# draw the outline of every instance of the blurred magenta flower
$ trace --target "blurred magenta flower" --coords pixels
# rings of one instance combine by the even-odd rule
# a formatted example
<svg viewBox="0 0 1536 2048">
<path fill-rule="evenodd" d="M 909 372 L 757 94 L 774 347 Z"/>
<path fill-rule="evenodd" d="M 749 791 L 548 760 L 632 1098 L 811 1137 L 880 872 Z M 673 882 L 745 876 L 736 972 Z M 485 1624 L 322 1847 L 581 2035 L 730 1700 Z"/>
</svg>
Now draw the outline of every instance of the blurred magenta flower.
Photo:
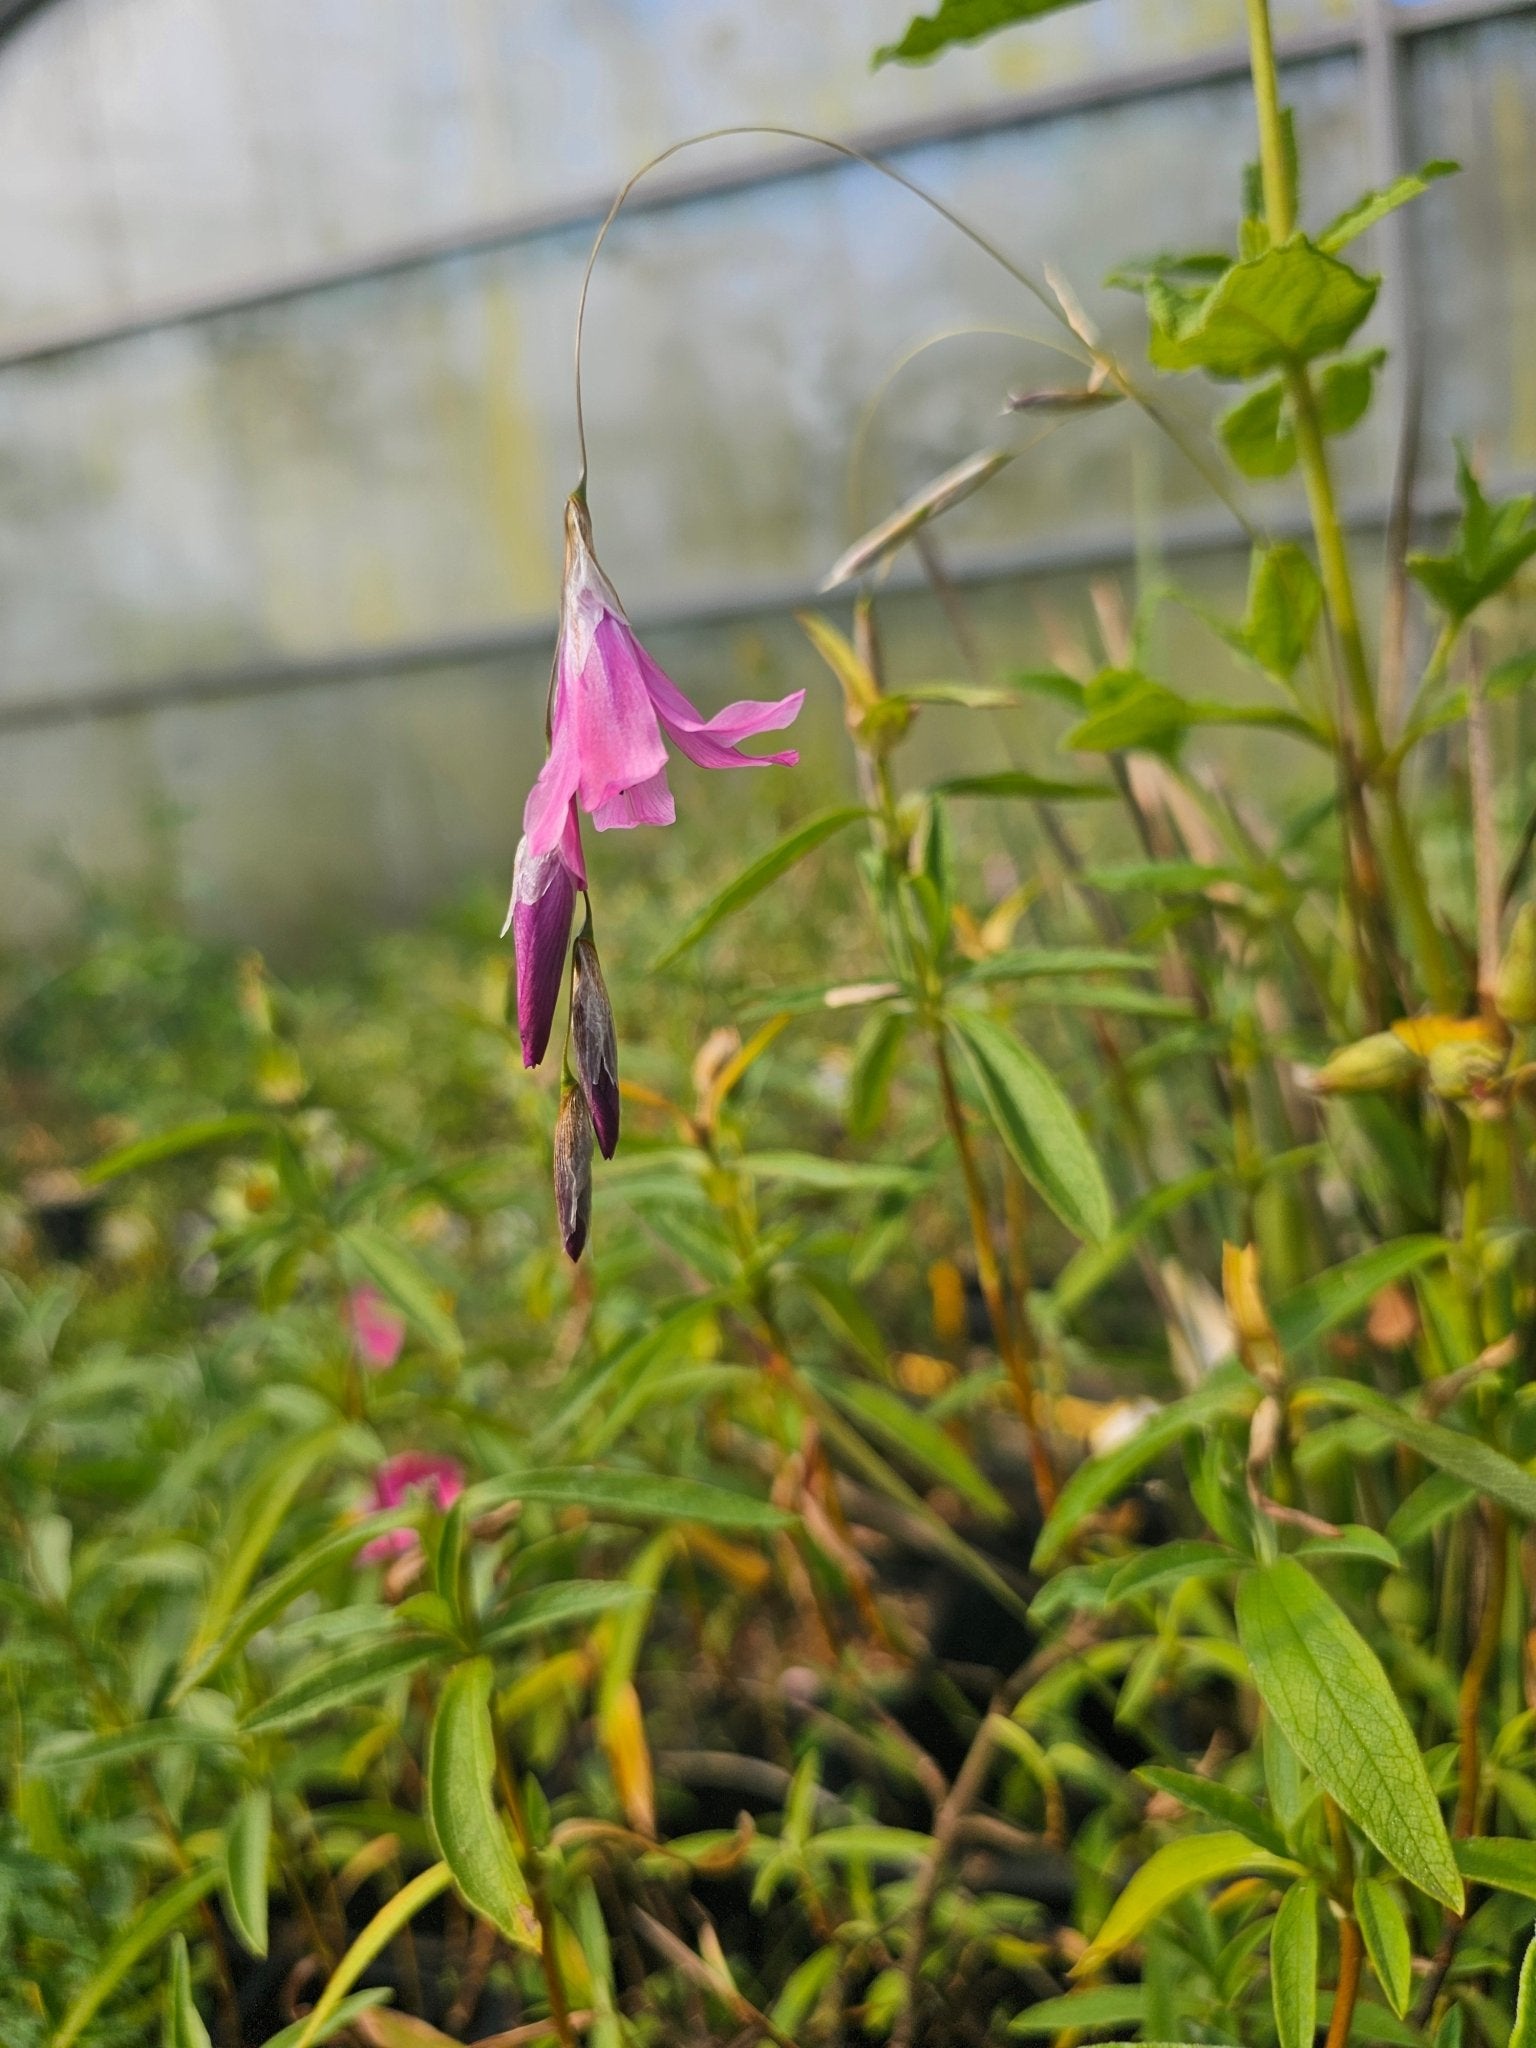
<svg viewBox="0 0 1536 2048">
<path fill-rule="evenodd" d="M 354 1348 L 359 1361 L 373 1371 L 383 1371 L 394 1364 L 403 1348 L 406 1327 L 403 1317 L 391 1307 L 377 1289 L 364 1285 L 353 1289 L 349 1297 L 348 1310 Z"/>
<path fill-rule="evenodd" d="M 454 1458 L 418 1452 L 405 1452 L 388 1459 L 375 1472 L 370 1509 L 375 1512 L 396 1509 L 413 1496 L 427 1501 L 445 1513 L 464 1490 L 463 1469 Z M 365 1545 L 360 1553 L 360 1561 L 372 1562 L 400 1555 L 414 1548 L 418 1540 L 415 1530 L 400 1528 L 384 1532 Z"/>
<path fill-rule="evenodd" d="M 566 564 L 554 677 L 550 753 L 524 807 L 524 829 L 529 860 L 542 860 L 561 845 L 573 801 L 591 816 L 598 831 L 673 823 L 676 814 L 666 775 L 667 751 L 663 735 L 696 765 L 715 770 L 797 762 L 794 749 L 761 757 L 739 754 L 737 742 L 792 723 L 803 703 L 803 690 L 773 702 L 742 701 L 706 720 L 643 650 L 593 552 L 589 515 L 582 499 L 572 495 L 566 507 Z"/>
<path fill-rule="evenodd" d="M 511 929 L 514 939 L 518 1025 L 525 1067 L 537 1067 L 546 1051 L 559 995 L 577 890 L 586 888 L 586 876 L 575 800 L 570 800 L 557 844 L 542 856 L 532 853 L 527 833 L 520 839 L 515 860 L 512 894 L 501 936 Z"/>
</svg>

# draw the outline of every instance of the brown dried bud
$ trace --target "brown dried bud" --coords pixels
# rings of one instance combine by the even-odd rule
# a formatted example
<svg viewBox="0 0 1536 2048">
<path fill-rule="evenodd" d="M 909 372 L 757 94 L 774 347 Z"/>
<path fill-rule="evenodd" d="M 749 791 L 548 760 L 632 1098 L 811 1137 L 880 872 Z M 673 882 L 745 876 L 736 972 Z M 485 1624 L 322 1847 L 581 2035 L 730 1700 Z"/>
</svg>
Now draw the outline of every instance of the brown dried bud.
<svg viewBox="0 0 1536 2048">
<path fill-rule="evenodd" d="M 573 950 L 571 1042 L 574 1063 L 603 1158 L 612 1158 L 619 1137 L 620 1109 L 615 1025 L 595 943 L 585 932 L 576 939 Z"/>
<path fill-rule="evenodd" d="M 1506 949 L 1498 967 L 1494 987 L 1494 1004 L 1499 1017 L 1507 1024 L 1524 1027 L 1536 1023 L 1536 904 L 1526 903 L 1518 913 Z"/>
<path fill-rule="evenodd" d="M 554 1186 L 559 1226 L 565 1250 L 573 1262 L 579 1261 L 587 1241 L 591 1214 L 593 1127 L 581 1090 L 568 1086 L 562 1095 L 554 1133 Z"/>
<path fill-rule="evenodd" d="M 1336 1051 L 1311 1081 L 1313 1091 L 1320 1094 L 1366 1092 L 1402 1087 L 1416 1078 L 1422 1065 L 1418 1055 L 1392 1031 L 1378 1032 Z"/>
</svg>

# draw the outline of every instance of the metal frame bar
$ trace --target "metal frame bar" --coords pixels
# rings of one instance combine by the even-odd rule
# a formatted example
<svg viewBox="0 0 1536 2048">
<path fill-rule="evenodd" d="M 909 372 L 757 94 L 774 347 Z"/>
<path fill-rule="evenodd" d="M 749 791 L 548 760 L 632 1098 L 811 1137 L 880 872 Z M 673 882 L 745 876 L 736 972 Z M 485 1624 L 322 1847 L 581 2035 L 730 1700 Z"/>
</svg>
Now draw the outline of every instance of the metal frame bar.
<svg viewBox="0 0 1536 2048">
<path fill-rule="evenodd" d="M 311 265 L 207 294 L 190 294 L 153 302 L 125 314 L 67 324 L 0 343 L 0 370 L 65 356 L 170 327 L 211 320 L 595 225 L 608 211 L 614 188 L 606 186 L 383 247 L 364 255 Z M 1249 60 L 1245 43 L 997 99 L 980 106 L 868 127 L 847 139 L 866 154 L 882 157 L 1016 129 L 1071 115 L 1247 77 Z M 1361 0 L 1358 18 L 1281 41 L 1277 54 L 1282 66 L 1364 55 L 1382 33 L 1391 43 L 1536 10 L 1536 0 L 1429 0 L 1423 5 L 1389 4 L 1373 24 L 1370 0 Z M 659 174 L 638 190 L 626 207 L 631 216 L 757 189 L 786 180 L 846 168 L 846 160 L 811 146 L 785 143 L 727 166 Z"/>
<path fill-rule="evenodd" d="M 550 627 L 541 622 L 295 659 L 260 659 L 143 682 L 0 700 L 0 733 L 14 734 L 438 669 L 471 667 L 549 645 Z M 605 216 L 611 193 L 592 193 L 217 294 L 165 302 L 113 320 L 83 324 L 0 346 L 0 370 L 63 357 L 167 327 L 211 320 L 593 224 Z M 853 140 L 867 155 L 892 155 L 1247 76 L 1247 48 L 1234 46 L 999 100 L 989 105 L 865 130 Z M 1385 179 L 1396 170 L 1397 66 L 1402 42 L 1428 34 L 1536 11 L 1536 0 L 1432 0 L 1410 7 L 1391 0 L 1362 0 L 1356 20 L 1288 40 L 1278 53 L 1283 66 L 1349 56 L 1364 66 L 1375 173 Z M 631 212 L 653 212 L 838 168 L 847 162 L 806 145 L 786 146 L 725 168 L 660 176 L 631 200 Z M 1131 535 L 1113 529 L 972 556 L 951 571 L 968 584 L 1115 567 L 1135 558 Z M 802 586 L 765 585 L 723 593 L 643 620 L 651 630 L 716 623 L 805 604 L 815 596 Z M 1170 555 L 1214 553 L 1237 544 L 1224 513 L 1198 513 L 1168 520 L 1159 542 Z M 1354 507 L 1346 522 L 1360 531 L 1383 528 L 1390 508 L 1384 501 Z M 1454 496 L 1447 486 L 1420 499 L 1419 518 L 1434 521 L 1453 514 Z M 1298 506 L 1273 521 L 1277 534 L 1301 533 L 1306 525 Z M 922 575 L 903 565 L 891 579 L 896 589 L 920 587 Z M 1400 297 L 1393 326 L 1405 325 Z"/>
<path fill-rule="evenodd" d="M 531 652 L 547 654 L 554 637 L 551 622 L 542 620 L 367 649 L 347 649 L 305 658 L 256 659 L 216 670 L 198 670 L 133 685 L 80 690 L 0 701 L 0 734 L 11 734 L 299 692 L 332 685 L 387 680 L 394 676 L 488 664 Z M 1034 543 L 1026 547 L 978 550 L 945 566 L 952 582 L 973 587 L 1026 578 L 1089 573 L 1126 566 L 1136 560 L 1136 539 L 1130 531 L 1117 525 Z M 646 633 L 728 623 L 765 614 L 783 616 L 822 600 L 817 589 L 799 583 L 767 582 L 670 609 L 659 608 L 636 618 Z M 1247 541 L 1220 507 L 1168 517 L 1158 536 L 1163 555 L 1185 557 L 1242 552 Z M 1416 525 L 1434 527 L 1455 516 L 1459 502 L 1449 481 L 1418 494 Z M 1384 530 L 1391 507 L 1383 497 L 1342 508 L 1347 529 L 1367 533 Z M 1302 538 L 1310 531 L 1305 508 L 1299 503 L 1278 509 L 1265 526 L 1273 539 Z M 896 592 L 923 592 L 929 585 L 919 563 L 898 562 L 885 587 Z M 1499 491 L 1536 490 L 1536 475 L 1496 478 Z"/>
</svg>

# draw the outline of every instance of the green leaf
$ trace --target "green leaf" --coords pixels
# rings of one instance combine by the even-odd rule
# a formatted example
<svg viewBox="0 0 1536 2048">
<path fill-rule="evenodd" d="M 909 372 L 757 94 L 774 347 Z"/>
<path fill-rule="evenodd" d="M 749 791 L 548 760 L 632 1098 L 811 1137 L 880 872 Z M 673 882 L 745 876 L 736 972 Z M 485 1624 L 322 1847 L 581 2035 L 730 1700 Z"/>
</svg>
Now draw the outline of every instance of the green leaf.
<svg viewBox="0 0 1536 2048">
<path fill-rule="evenodd" d="M 1276 1856 L 1286 1856 L 1289 1848 L 1282 1834 L 1252 1801 L 1217 1781 L 1173 1768 L 1161 1766 L 1143 1766 L 1135 1775 L 1192 1809 L 1241 1834 Z"/>
<path fill-rule="evenodd" d="M 1162 1847 L 1134 1874 L 1091 1942 L 1073 1967 L 1074 1976 L 1095 1970 L 1141 1935 L 1167 1909 L 1191 1890 L 1245 1870 L 1302 1875 L 1300 1865 L 1259 1848 L 1245 1836 L 1231 1830 L 1189 1836 Z"/>
<path fill-rule="evenodd" d="M 1102 1985 L 1044 2000 L 1011 2020 L 1008 2032 L 1020 2035 L 1054 2035 L 1114 2025 L 1135 2024 L 1145 2018 L 1147 1995 L 1145 1988 L 1138 1985 Z"/>
<path fill-rule="evenodd" d="M 1527 1946 L 1521 1966 L 1514 2023 L 1509 2037 L 1508 2048 L 1536 2048 L 1536 1940 L 1532 1940 Z"/>
<path fill-rule="evenodd" d="M 1328 254 L 1334 253 L 1398 208 L 1419 196 L 1435 181 L 1459 170 L 1461 166 L 1453 161 L 1436 159 L 1426 163 L 1418 172 L 1402 175 L 1385 187 L 1365 194 L 1335 219 L 1317 238 L 1318 246 Z"/>
<path fill-rule="evenodd" d="M 194 1721 L 166 1717 L 95 1735 L 66 1735 L 50 1738 L 30 1757 L 29 1770 L 44 1773 L 108 1765 L 174 1748 L 227 1746 L 239 1739 L 233 1730 Z"/>
<path fill-rule="evenodd" d="M 226 1145 L 250 1136 L 264 1134 L 272 1128 L 272 1119 L 263 1115 L 246 1113 L 205 1119 L 185 1124 L 171 1131 L 140 1139 L 108 1152 L 82 1172 L 81 1178 L 87 1186 L 94 1186 L 149 1165 L 192 1152 Z"/>
<path fill-rule="evenodd" d="M 95 1971 L 74 1997 L 50 2043 L 50 2048 L 72 2048 L 110 1995 L 144 1955 L 154 1949 L 214 1887 L 220 1874 L 217 1865 L 209 1864 L 193 1870 L 144 1902 L 111 1944 Z"/>
<path fill-rule="evenodd" d="M 1385 1286 L 1445 1257 L 1449 1248 L 1446 1239 L 1429 1234 L 1402 1238 L 1362 1252 L 1293 1290 L 1274 1307 L 1273 1319 L 1283 1350 L 1300 1350 L 1362 1314 Z"/>
<path fill-rule="evenodd" d="M 1395 2016 L 1405 2019 L 1412 1992 L 1412 1941 L 1402 1906 L 1392 1889 L 1379 1879 L 1361 1877 L 1355 1883 L 1353 1897 L 1355 1913 L 1372 1967 Z"/>
<path fill-rule="evenodd" d="M 1317 2023 L 1318 1925 L 1318 1886 L 1306 1880 L 1289 1888 L 1275 1917 L 1270 1938 L 1270 1965 L 1272 2000 L 1279 2048 L 1313 2048 Z"/>
<path fill-rule="evenodd" d="M 250 1596 L 232 1620 L 225 1635 L 192 1662 L 191 1656 L 167 1703 L 174 1706 L 280 1614 L 331 1567 L 347 1559 L 374 1537 L 412 1522 L 415 1510 L 400 1508 L 364 1518 L 323 1535 Z"/>
<path fill-rule="evenodd" d="M 916 1194 L 926 1183 L 926 1177 L 915 1169 L 879 1162 L 834 1159 L 821 1154 L 783 1150 L 748 1153 L 737 1162 L 738 1169 L 755 1180 L 784 1183 L 834 1193 L 879 1193 Z"/>
<path fill-rule="evenodd" d="M 993 773 L 955 777 L 933 785 L 934 793 L 948 798 L 971 797 L 1000 799 L 1019 798 L 1060 801 L 1112 798 L 1118 793 L 1111 783 L 1060 780 L 1038 776 L 1022 770 L 1007 770 Z"/>
<path fill-rule="evenodd" d="M 1257 479 L 1287 474 L 1298 459 L 1294 431 L 1283 379 L 1275 379 L 1261 385 L 1226 413 L 1217 424 L 1230 458 L 1244 474 Z M 1367 413 L 1374 393 L 1376 373 L 1386 358 L 1386 351 L 1378 348 L 1346 355 L 1322 366 L 1314 375 L 1313 392 L 1319 427 L 1326 436 L 1335 437 L 1349 433 Z"/>
<path fill-rule="evenodd" d="M 1313 382 L 1320 427 L 1325 435 L 1336 438 L 1350 432 L 1368 412 L 1374 392 L 1375 373 L 1386 360 L 1386 350 L 1377 348 L 1342 357 L 1322 367 Z"/>
<path fill-rule="evenodd" d="M 248 1793 L 237 1808 L 225 1835 L 223 1888 L 227 1916 L 244 1947 L 253 1955 L 265 1958 L 268 1948 L 268 1853 L 271 1829 L 271 1796 L 268 1790 L 260 1786 Z"/>
<path fill-rule="evenodd" d="M 593 1518 L 702 1524 L 745 1531 L 771 1531 L 789 1526 L 793 1518 L 756 1497 L 698 1480 L 592 1467 L 571 1467 L 528 1471 L 480 1483 L 470 1491 L 471 1512 L 477 1515 L 512 1501 L 583 1507 Z"/>
<path fill-rule="evenodd" d="M 1318 576 L 1309 556 L 1300 546 L 1289 542 L 1253 550 L 1247 608 L 1242 630 L 1243 644 L 1255 663 L 1283 681 L 1288 680 L 1309 649 L 1321 615 L 1322 595 Z"/>
<path fill-rule="evenodd" d="M 1150 277 L 1144 287 L 1152 327 L 1149 350 L 1154 366 L 1165 371 L 1203 370 L 1220 379 L 1246 379 L 1269 369 L 1293 367 L 1341 349 L 1372 310 L 1378 281 L 1361 275 L 1298 235 L 1230 267 L 1212 286 L 1193 290 Z"/>
<path fill-rule="evenodd" d="M 1524 495 L 1491 507 L 1483 493 L 1464 450 L 1458 447 L 1457 482 L 1464 510 L 1449 551 L 1439 557 L 1420 552 L 1407 557 L 1408 570 L 1455 625 L 1461 623 L 1489 598 L 1497 594 L 1536 552 L 1536 496 Z"/>
<path fill-rule="evenodd" d="M 957 1443 L 941 1427 L 891 1389 L 860 1380 L 826 1380 L 823 1389 L 837 1404 L 937 1479 L 951 1487 L 987 1518 L 1001 1522 L 1009 1516 L 1008 1504 Z"/>
<path fill-rule="evenodd" d="M 1365 1560 L 1379 1564 L 1390 1570 L 1401 1569 L 1402 1560 L 1395 1546 L 1387 1537 L 1365 1525 L 1343 1524 L 1337 1536 L 1317 1536 L 1307 1538 L 1291 1553 L 1297 1557 L 1326 1562 L 1330 1560 Z"/>
<path fill-rule="evenodd" d="M 1101 1245 L 1081 1247 L 1068 1261 L 1050 1293 L 1053 1314 L 1065 1322 L 1079 1311 L 1132 1255 L 1138 1243 L 1156 1222 L 1224 1182 L 1228 1175 L 1222 1167 L 1201 1168 L 1192 1174 L 1154 1190 L 1127 1211 L 1119 1228 Z"/>
<path fill-rule="evenodd" d="M 448 1865 L 441 1861 L 418 1875 L 392 1896 L 360 1933 L 343 1956 L 316 2003 L 294 2034 L 291 2048 L 312 2048 L 335 2030 L 336 2015 L 354 1983 L 416 1913 L 448 1887 L 452 1879 Z"/>
<path fill-rule="evenodd" d="M 1404 1876 L 1457 1913 L 1463 1909 L 1463 1889 L 1439 1806 L 1418 1745 L 1380 1661 L 1334 1601 L 1296 1560 L 1283 1557 L 1246 1575 L 1237 1594 L 1238 1635 L 1259 1692 L 1293 1750 L 1342 1809 Z"/>
<path fill-rule="evenodd" d="M 810 1837 L 805 1846 L 806 1855 L 839 1866 L 857 1862 L 868 1862 L 908 1866 L 926 1863 L 933 1856 L 933 1837 L 912 1830 L 869 1823 L 854 1823 L 822 1831 Z"/>
<path fill-rule="evenodd" d="M 312 2047 L 331 2039 L 365 2012 L 385 2004 L 395 1995 L 389 1987 L 374 1987 L 345 1998 L 336 2005 L 319 2031 L 308 2036 Z M 306 2018 L 290 2024 L 263 2044 L 263 2048 L 296 2048 L 308 2023 Z"/>
<path fill-rule="evenodd" d="M 1097 1241 L 1108 1236 L 1114 1224 L 1113 1205 L 1099 1163 L 1066 1096 L 1044 1065 L 1007 1030 L 977 1011 L 961 1010 L 952 1013 L 948 1022 L 965 1047 L 982 1097 L 1003 1141 L 1016 1164 L 1065 1225 L 1082 1238 Z"/>
<path fill-rule="evenodd" d="M 1536 1521 L 1536 1476 L 1476 1437 L 1420 1418 L 1377 1390 L 1349 1381 L 1328 1378 L 1305 1382 L 1305 1399 L 1332 1402 L 1369 1417 L 1386 1432 L 1449 1475 L 1507 1507 L 1524 1521 Z"/>
<path fill-rule="evenodd" d="M 869 1139 L 885 1121 L 893 1078 L 903 1049 L 910 1024 L 910 1017 L 898 1011 L 873 1014 L 867 1021 L 856 1044 L 849 1084 L 847 1126 L 854 1139 Z"/>
<path fill-rule="evenodd" d="M 1294 432 L 1286 414 L 1284 384 L 1278 379 L 1259 386 L 1219 418 L 1218 430 L 1229 457 L 1243 474 L 1255 480 L 1285 475 L 1296 465 L 1297 453 Z"/>
<path fill-rule="evenodd" d="M 1465 1878 L 1477 1883 L 1536 1901 L 1536 1843 L 1521 1838 L 1499 1837 L 1474 1837 L 1454 1843 L 1457 1863 Z"/>
<path fill-rule="evenodd" d="M 283 1687 L 247 1715 L 241 1724 L 247 1734 L 260 1734 L 306 1722 L 376 1692 L 434 1658 L 448 1654 L 452 1646 L 437 1633 L 396 1630 L 381 1639 L 371 1640 L 336 1654 Z"/>
<path fill-rule="evenodd" d="M 453 1357 L 463 1350 L 462 1338 L 452 1314 L 443 1306 L 439 1291 L 414 1254 L 396 1236 L 379 1225 L 363 1222 L 349 1225 L 338 1234 L 338 1243 L 349 1257 L 401 1311 L 436 1350 Z"/>
<path fill-rule="evenodd" d="M 576 1580 L 551 1582 L 515 1596 L 487 1624 L 479 1640 L 485 1649 L 498 1649 L 553 1628 L 593 1619 L 610 1612 L 629 1608 L 650 1599 L 648 1592 L 624 1581 Z"/>
<path fill-rule="evenodd" d="M 193 1997 L 186 1937 L 178 1931 L 173 1937 L 169 1947 L 163 2037 L 164 2048 L 212 2048 L 210 2037 Z"/>
<path fill-rule="evenodd" d="M 848 826 L 868 816 L 861 806 L 841 806 L 816 815 L 793 830 L 749 865 L 696 915 L 673 945 L 652 963 L 651 972 L 658 973 L 669 967 L 700 943 L 716 926 L 748 904 L 799 861 Z"/>
<path fill-rule="evenodd" d="M 892 61 L 913 64 L 929 61 L 950 45 L 974 42 L 1003 29 L 1079 4 L 1082 0 L 942 0 L 935 15 L 913 17 L 899 42 L 878 49 L 874 61 L 878 66 Z"/>
<path fill-rule="evenodd" d="M 1400 1551 L 1424 1539 L 1446 1518 L 1460 1512 L 1474 1496 L 1474 1490 L 1447 1473 L 1438 1471 L 1431 1474 L 1404 1499 L 1388 1520 L 1386 1536 Z"/>
<path fill-rule="evenodd" d="M 490 1701 L 495 1677 L 489 1657 L 478 1657 L 454 1668 L 444 1683 L 431 1729 L 426 1772 L 427 1816 L 435 1844 L 452 1871 L 455 1884 L 466 1903 L 514 1944 L 537 1953 L 541 1939 L 526 1880 L 491 1792 L 496 1763 Z"/>
<path fill-rule="evenodd" d="M 319 1467 L 345 1442 L 347 1425 L 332 1425 L 300 1440 L 280 1445 L 257 1469 L 229 1508 L 223 1525 L 229 1549 L 211 1584 L 186 1660 L 189 1664 L 202 1658 L 224 1630 L 300 1491 Z"/>
<path fill-rule="evenodd" d="M 1221 1577 L 1247 1562 L 1238 1552 L 1221 1545 L 1191 1540 L 1163 1544 L 1127 1561 L 1110 1581 L 1105 1598 L 1110 1605 L 1164 1586 L 1175 1585 L 1197 1577 Z"/>
<path fill-rule="evenodd" d="M 1194 1429 L 1204 1429 L 1227 1415 L 1244 1413 L 1255 1405 L 1259 1396 L 1255 1382 L 1235 1362 L 1210 1374 L 1194 1392 L 1172 1403 L 1141 1426 L 1133 1436 L 1102 1457 L 1091 1458 L 1071 1473 L 1043 1527 L 1031 1561 L 1032 1570 L 1041 1571 L 1053 1561 L 1082 1521 L 1172 1445 Z"/>
</svg>

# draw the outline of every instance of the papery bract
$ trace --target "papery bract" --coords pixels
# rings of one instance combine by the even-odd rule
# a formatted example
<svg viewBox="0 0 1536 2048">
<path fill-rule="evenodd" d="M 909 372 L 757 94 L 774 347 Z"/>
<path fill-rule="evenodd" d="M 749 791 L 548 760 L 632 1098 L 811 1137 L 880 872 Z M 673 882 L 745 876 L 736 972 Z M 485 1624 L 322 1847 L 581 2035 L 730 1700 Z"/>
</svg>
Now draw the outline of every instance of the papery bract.
<svg viewBox="0 0 1536 2048">
<path fill-rule="evenodd" d="M 666 776 L 667 739 L 690 760 L 707 769 L 796 763 L 794 749 L 760 757 L 737 753 L 738 742 L 792 723 L 805 697 L 801 690 L 777 701 L 739 701 L 707 720 L 644 651 L 594 554 L 586 505 L 574 495 L 567 503 L 565 580 L 554 676 L 550 752 L 525 806 L 524 827 L 530 859 L 542 859 L 560 844 L 572 802 L 591 815 L 597 830 L 671 824 L 676 814 Z"/>
<path fill-rule="evenodd" d="M 445 1456 L 411 1451 L 398 1454 L 378 1467 L 373 1482 L 371 1507 L 374 1512 L 396 1509 L 412 1496 L 425 1499 L 444 1512 L 458 1499 L 464 1488 L 463 1469 L 456 1460 Z M 411 1528 L 389 1530 L 369 1542 L 359 1554 L 361 1561 L 372 1562 L 402 1554 L 414 1548 L 419 1538 Z"/>
<path fill-rule="evenodd" d="M 612 1159 L 619 1137 L 620 1101 L 615 1023 L 596 947 L 589 935 L 579 935 L 574 945 L 570 1051 L 599 1146 L 605 1159 Z"/>
</svg>

